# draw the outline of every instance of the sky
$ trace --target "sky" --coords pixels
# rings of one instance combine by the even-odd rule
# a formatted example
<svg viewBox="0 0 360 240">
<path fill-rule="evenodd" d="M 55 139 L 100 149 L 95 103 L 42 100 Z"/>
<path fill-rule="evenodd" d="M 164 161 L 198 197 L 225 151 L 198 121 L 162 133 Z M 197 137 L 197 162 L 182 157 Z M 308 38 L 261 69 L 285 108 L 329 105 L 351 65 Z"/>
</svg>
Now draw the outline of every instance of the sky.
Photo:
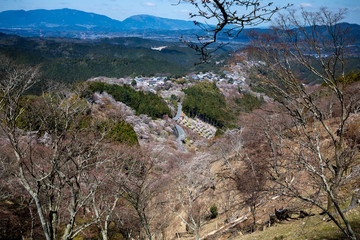
<svg viewBox="0 0 360 240">
<path fill-rule="evenodd" d="M 56 9 L 67 8 L 80 10 L 104 15 L 117 20 L 123 20 L 133 15 L 145 14 L 174 19 L 191 20 L 189 17 L 189 13 L 194 11 L 191 4 L 185 3 L 177 4 L 179 0 L 0 0 L 0 11 L 11 10 L 22 10 L 45 9 Z M 280 0 L 273 0 L 274 3 L 280 6 L 289 3 L 293 3 L 293 8 L 298 8 L 302 7 L 308 10 L 316 10 L 322 7 L 327 7 L 331 10 L 336 10 L 340 8 L 348 8 L 347 18 L 343 21 L 360 24 L 360 0 L 345 0 L 341 1 L 337 0 L 294 0 L 290 1 Z"/>
</svg>

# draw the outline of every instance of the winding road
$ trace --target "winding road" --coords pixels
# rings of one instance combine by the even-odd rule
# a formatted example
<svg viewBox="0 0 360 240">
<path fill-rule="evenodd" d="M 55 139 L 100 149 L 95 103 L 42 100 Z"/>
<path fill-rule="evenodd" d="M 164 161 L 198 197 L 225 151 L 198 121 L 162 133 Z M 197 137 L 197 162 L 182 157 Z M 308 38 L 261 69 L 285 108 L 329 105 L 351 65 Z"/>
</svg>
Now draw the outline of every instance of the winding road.
<svg viewBox="0 0 360 240">
<path fill-rule="evenodd" d="M 177 136 L 177 140 L 182 149 L 182 150 L 186 151 L 186 150 L 183 145 L 184 142 L 186 138 L 186 135 L 182 127 L 177 124 L 175 124 L 174 134 Z M 182 105 L 179 101 L 178 103 L 178 108 L 176 116 L 172 119 L 175 121 L 176 121 L 180 118 L 182 111 Z"/>
<path fill-rule="evenodd" d="M 182 111 L 182 103 L 180 102 L 178 102 L 178 108 L 176 116 L 172 119 L 175 121 L 176 121 L 180 118 Z"/>
</svg>

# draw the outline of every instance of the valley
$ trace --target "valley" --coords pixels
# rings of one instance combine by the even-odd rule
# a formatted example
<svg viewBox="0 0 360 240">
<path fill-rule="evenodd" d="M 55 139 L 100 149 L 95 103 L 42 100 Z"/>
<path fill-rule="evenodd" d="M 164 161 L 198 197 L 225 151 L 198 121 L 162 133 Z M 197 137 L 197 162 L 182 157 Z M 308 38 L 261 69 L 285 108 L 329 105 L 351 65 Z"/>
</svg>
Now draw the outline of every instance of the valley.
<svg viewBox="0 0 360 240">
<path fill-rule="evenodd" d="M 234 37 L 225 28 L 213 37 L 215 30 L 199 29 L 191 22 L 137 14 L 120 22 L 102 15 L 64 8 L 56 10 L 4 11 L 0 15 L 0 239 L 92 240 L 161 239 L 205 240 L 290 239 L 360 239 L 360 76 L 359 25 L 340 22 L 343 12 L 334 13 L 323 8 L 315 13 L 302 10 L 302 16 L 287 14 L 277 28 L 247 28 Z M 205 10 L 216 8 L 212 13 L 221 14 L 218 6 L 202 0 Z M 271 9 L 271 4 L 261 7 L 276 12 L 281 8 Z M 312 21 L 313 25 L 301 25 L 301 20 Z M 233 22 L 225 22 L 227 27 L 234 27 Z M 221 12 L 233 9 L 231 4 Z M 208 39 L 212 45 L 201 45 Z"/>
</svg>

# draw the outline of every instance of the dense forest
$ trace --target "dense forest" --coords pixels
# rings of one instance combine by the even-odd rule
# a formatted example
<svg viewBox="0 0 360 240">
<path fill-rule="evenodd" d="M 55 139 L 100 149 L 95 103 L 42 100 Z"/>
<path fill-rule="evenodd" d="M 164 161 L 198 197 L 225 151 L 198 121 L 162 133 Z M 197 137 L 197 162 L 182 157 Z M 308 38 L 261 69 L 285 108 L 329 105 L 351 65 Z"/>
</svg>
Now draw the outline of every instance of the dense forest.
<svg viewBox="0 0 360 240">
<path fill-rule="evenodd" d="M 133 75 L 140 75 L 145 76 L 154 75 L 154 73 L 165 73 L 170 72 L 176 74 L 182 74 L 186 69 L 174 63 L 168 62 L 164 60 L 158 60 L 151 57 L 144 57 L 138 60 L 126 58 L 121 59 L 114 57 L 100 57 L 95 59 L 86 58 L 64 59 L 63 58 L 54 60 L 43 64 L 42 71 L 45 78 L 57 81 L 65 81 L 69 83 L 74 82 L 85 81 L 90 78 L 98 76 L 116 77 L 118 78 Z"/>
<path fill-rule="evenodd" d="M 93 40 L 65 39 L 57 38 L 53 39 L 31 38 L 26 38 L 10 35 L 0 33 L 0 50 L 2 54 L 19 64 L 36 65 L 40 65 L 43 81 L 53 80 L 60 82 L 70 83 L 84 81 L 92 77 L 103 76 L 121 78 L 119 77 L 161 74 L 165 74 L 169 76 L 180 75 L 190 72 L 199 71 L 216 71 L 221 68 L 221 64 L 215 64 L 220 59 L 226 59 L 226 51 L 220 51 L 213 61 L 207 64 L 195 65 L 199 60 L 198 56 L 194 54 L 194 51 L 178 43 L 171 43 L 135 38 L 124 38 Z M 159 46 L 168 46 L 160 51 L 151 49 Z"/>
<path fill-rule="evenodd" d="M 227 128 L 234 128 L 233 120 L 238 116 L 245 113 L 249 113 L 256 109 L 260 108 L 264 101 L 263 97 L 257 97 L 247 92 L 243 93 L 238 89 L 240 96 L 235 97 L 229 96 L 228 100 L 216 85 L 216 83 L 206 82 L 202 82 L 183 90 L 185 94 L 185 98 L 183 104 L 183 109 L 184 113 L 191 117 L 197 117 L 204 121 L 209 123 L 219 128 L 218 134 L 221 134 Z"/>
<path fill-rule="evenodd" d="M 142 91 L 135 91 L 131 86 L 127 85 L 122 86 L 109 84 L 98 82 L 94 82 L 89 85 L 89 89 L 91 93 L 98 92 L 106 92 L 113 96 L 116 101 L 122 102 L 134 109 L 138 115 L 141 114 L 146 114 L 154 119 L 161 118 L 165 115 L 171 116 L 170 110 L 167 105 L 161 97 L 151 92 L 145 93 Z"/>
<path fill-rule="evenodd" d="M 217 87 L 215 83 L 203 82 L 198 84 L 187 89 L 183 90 L 185 94 L 185 98 L 183 104 L 183 112 L 192 117 L 198 117 L 203 120 L 220 128 L 224 127 L 228 124 L 231 119 L 230 115 L 226 108 L 226 103 L 225 98 Z"/>
</svg>

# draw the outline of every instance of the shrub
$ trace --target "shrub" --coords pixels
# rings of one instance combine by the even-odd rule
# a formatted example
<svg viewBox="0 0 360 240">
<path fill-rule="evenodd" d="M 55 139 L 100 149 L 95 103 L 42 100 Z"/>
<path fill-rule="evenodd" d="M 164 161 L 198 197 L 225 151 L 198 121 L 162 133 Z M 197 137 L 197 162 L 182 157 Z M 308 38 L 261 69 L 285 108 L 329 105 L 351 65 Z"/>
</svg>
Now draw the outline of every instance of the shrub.
<svg viewBox="0 0 360 240">
<path fill-rule="evenodd" d="M 216 203 L 212 204 L 210 208 L 211 218 L 212 219 L 216 218 L 218 215 L 218 210 L 216 204 L 214 204 Z"/>
<path fill-rule="evenodd" d="M 136 133 L 133 128 L 130 124 L 125 122 L 126 121 L 120 120 L 122 121 L 117 121 L 115 125 L 112 128 L 109 133 L 109 137 L 113 140 L 122 143 L 126 143 L 130 145 L 138 144 L 138 141 Z"/>
<path fill-rule="evenodd" d="M 97 130 L 100 132 L 108 131 L 107 138 L 112 140 L 113 141 L 121 143 L 125 143 L 129 145 L 138 145 L 138 139 L 136 133 L 131 125 L 123 120 L 120 120 L 116 121 L 114 125 L 110 124 L 110 122 L 105 120 L 100 122 L 97 127 Z"/>
</svg>

